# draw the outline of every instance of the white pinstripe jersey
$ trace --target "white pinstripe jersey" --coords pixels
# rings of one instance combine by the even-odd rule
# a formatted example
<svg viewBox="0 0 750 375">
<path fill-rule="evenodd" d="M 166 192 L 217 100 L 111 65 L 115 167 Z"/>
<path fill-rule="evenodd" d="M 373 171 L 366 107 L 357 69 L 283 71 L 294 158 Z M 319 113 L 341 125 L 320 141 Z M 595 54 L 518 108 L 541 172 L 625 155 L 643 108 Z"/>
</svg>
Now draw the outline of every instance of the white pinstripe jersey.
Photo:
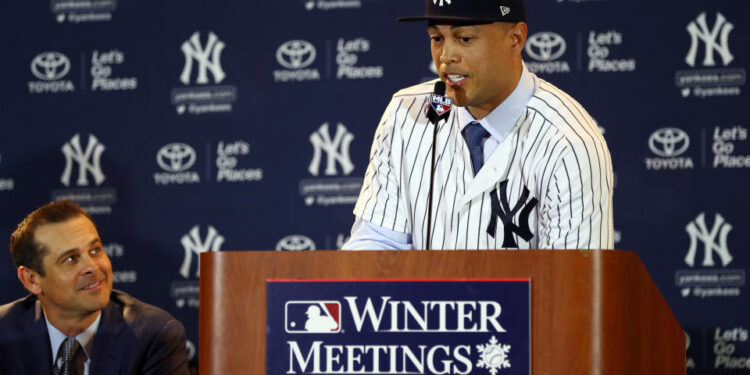
<svg viewBox="0 0 750 375">
<path fill-rule="evenodd" d="M 492 249 L 510 247 L 504 235 L 513 236 L 512 240 L 520 249 L 613 249 L 613 225 L 612 210 L 613 172 L 608 148 L 596 124 L 579 103 L 551 84 L 535 76 L 538 86 L 520 118 L 485 163 L 478 174 L 474 177 L 469 150 L 460 132 L 455 109 L 446 120 L 438 123 L 438 128 L 431 242 L 432 249 Z M 385 229 L 411 234 L 415 248 L 425 248 L 433 125 L 429 123 L 425 115 L 433 85 L 432 81 L 401 90 L 394 95 L 383 116 L 377 129 L 363 186 L 354 211 L 355 215 Z M 494 237 L 487 232 L 493 215 L 490 194 L 498 194 L 506 219 L 512 215 L 512 222 L 497 217 Z M 525 220 L 533 237 L 524 240 L 519 234 Z M 528 199 L 521 201 L 524 188 L 528 189 Z M 528 219 L 522 220 L 524 210 Z"/>
</svg>

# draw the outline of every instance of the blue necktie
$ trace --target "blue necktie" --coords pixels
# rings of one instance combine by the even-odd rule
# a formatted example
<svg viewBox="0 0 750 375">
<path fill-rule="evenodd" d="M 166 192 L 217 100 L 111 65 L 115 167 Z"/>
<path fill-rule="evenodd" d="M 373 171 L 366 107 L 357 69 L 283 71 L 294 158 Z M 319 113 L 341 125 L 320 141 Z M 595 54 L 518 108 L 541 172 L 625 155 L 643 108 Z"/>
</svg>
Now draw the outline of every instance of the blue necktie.
<svg viewBox="0 0 750 375">
<path fill-rule="evenodd" d="M 483 140 L 488 137 L 489 133 L 477 122 L 471 122 L 464 130 L 464 136 L 470 152 L 473 167 L 474 175 L 476 175 L 482 166 L 484 161 L 483 150 Z"/>
</svg>

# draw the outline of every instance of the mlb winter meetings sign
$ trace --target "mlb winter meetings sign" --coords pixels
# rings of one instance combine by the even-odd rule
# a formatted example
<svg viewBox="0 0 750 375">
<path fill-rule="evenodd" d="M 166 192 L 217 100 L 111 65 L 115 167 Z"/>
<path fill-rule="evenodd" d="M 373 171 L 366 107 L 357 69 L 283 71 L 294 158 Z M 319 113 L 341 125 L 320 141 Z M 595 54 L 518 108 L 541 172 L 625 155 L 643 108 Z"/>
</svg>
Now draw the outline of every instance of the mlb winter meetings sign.
<svg viewBox="0 0 750 375">
<path fill-rule="evenodd" d="M 452 280 L 267 280 L 267 374 L 460 374 L 484 374 L 491 375 L 530 374 L 530 279 Z"/>
</svg>

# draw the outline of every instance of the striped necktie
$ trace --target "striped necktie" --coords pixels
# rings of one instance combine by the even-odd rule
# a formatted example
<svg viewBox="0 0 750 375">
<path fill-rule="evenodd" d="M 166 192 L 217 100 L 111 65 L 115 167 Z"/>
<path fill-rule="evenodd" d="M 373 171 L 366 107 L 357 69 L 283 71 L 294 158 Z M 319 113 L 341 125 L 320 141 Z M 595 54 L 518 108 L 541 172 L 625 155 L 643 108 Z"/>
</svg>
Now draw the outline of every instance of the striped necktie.
<svg viewBox="0 0 750 375">
<path fill-rule="evenodd" d="M 60 365 L 57 374 L 60 375 L 82 375 L 83 373 L 82 362 L 75 357 L 81 357 L 80 353 L 81 347 L 77 340 L 74 338 L 66 338 L 61 345 L 58 351 L 58 358 L 61 358 Z"/>
</svg>

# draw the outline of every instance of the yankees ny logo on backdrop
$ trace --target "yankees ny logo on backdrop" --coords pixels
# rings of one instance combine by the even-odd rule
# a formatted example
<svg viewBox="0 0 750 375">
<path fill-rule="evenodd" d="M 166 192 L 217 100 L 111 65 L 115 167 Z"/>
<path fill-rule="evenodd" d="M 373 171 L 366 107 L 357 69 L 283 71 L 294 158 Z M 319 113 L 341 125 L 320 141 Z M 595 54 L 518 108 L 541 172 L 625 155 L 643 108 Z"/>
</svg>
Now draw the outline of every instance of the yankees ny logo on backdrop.
<svg viewBox="0 0 750 375">
<path fill-rule="evenodd" d="M 220 251 L 221 246 L 225 240 L 224 236 L 219 235 L 217 230 L 213 226 L 209 225 L 206 239 L 203 242 L 200 237 L 199 226 L 197 225 L 190 230 L 189 234 L 183 235 L 181 239 L 181 243 L 184 248 L 185 255 L 184 260 L 180 269 L 180 274 L 185 278 L 189 278 L 190 268 L 192 261 L 192 256 L 194 253 L 197 259 L 195 277 L 199 277 L 199 257 L 202 252 L 215 252 Z"/>
<path fill-rule="evenodd" d="M 97 186 L 104 182 L 105 178 L 100 165 L 101 155 L 105 150 L 105 146 L 99 142 L 97 138 L 92 134 L 89 135 L 88 143 L 85 152 L 81 147 L 79 134 L 75 134 L 70 141 L 63 146 L 61 150 L 66 159 L 66 165 L 61 178 L 62 185 L 70 186 L 70 179 L 73 167 L 73 161 L 77 162 L 79 166 L 79 174 L 76 182 L 78 186 L 88 186 L 87 172 L 91 173 Z"/>
<path fill-rule="evenodd" d="M 328 176 L 336 175 L 336 161 L 340 164 L 343 171 L 344 175 L 348 175 L 355 169 L 349 156 L 349 147 L 354 137 L 346 128 L 342 123 L 337 124 L 336 133 L 333 139 L 331 139 L 328 123 L 324 123 L 317 131 L 310 135 L 310 141 L 314 147 L 314 154 L 308 170 L 313 176 L 318 176 L 319 172 L 322 151 L 327 152 L 327 162 L 324 174 Z"/>
<path fill-rule="evenodd" d="M 712 229 L 709 231 L 705 221 L 705 213 L 701 212 L 694 221 L 689 223 L 686 227 L 686 231 L 690 237 L 690 246 L 687 254 L 684 260 L 688 266 L 693 267 L 695 263 L 695 259 L 698 245 L 698 240 L 702 241 L 704 245 L 704 256 L 702 266 L 706 267 L 710 267 L 714 266 L 713 253 L 716 252 L 721 260 L 722 266 L 726 266 L 731 262 L 733 258 L 729 252 L 727 244 L 728 234 L 732 229 L 732 225 L 726 222 L 720 214 L 716 214 Z"/>
<path fill-rule="evenodd" d="M 213 75 L 215 83 L 220 83 L 225 78 L 225 74 L 221 66 L 221 54 L 225 46 L 212 31 L 208 35 L 208 40 L 205 48 L 202 47 L 200 41 L 200 34 L 197 30 L 189 39 L 182 44 L 181 49 L 185 56 L 185 65 L 180 77 L 181 82 L 186 85 L 190 84 L 190 79 L 192 70 L 193 60 L 198 61 L 198 73 L 196 81 L 197 84 L 205 84 L 209 83 L 207 75 L 209 69 Z"/>
<path fill-rule="evenodd" d="M 495 238 L 498 216 L 502 222 L 504 229 L 502 248 L 519 248 L 515 240 L 513 234 L 517 235 L 527 242 L 531 240 L 534 235 L 530 230 L 529 219 L 530 213 L 536 206 L 538 202 L 536 198 L 533 197 L 527 202 L 530 193 L 528 189 L 524 186 L 521 196 L 512 209 L 510 208 L 507 191 L 508 180 L 500 182 L 500 198 L 498 199 L 497 188 L 490 193 L 491 198 L 492 216 L 486 232 L 492 237 Z M 520 210 L 520 214 L 518 220 L 519 226 L 512 222 L 513 218 Z"/>
<path fill-rule="evenodd" d="M 722 14 L 717 12 L 716 22 L 712 30 L 709 31 L 706 19 L 706 13 L 703 12 L 693 21 L 687 26 L 687 30 L 690 34 L 691 38 L 691 46 L 685 60 L 687 64 L 694 68 L 700 39 L 705 43 L 705 54 L 703 62 L 703 66 L 715 66 L 714 52 L 718 53 L 722 60 L 724 67 L 733 61 L 733 56 L 729 49 L 728 39 L 730 33 L 734 27 Z M 716 42 L 720 40 L 721 45 Z"/>
</svg>

